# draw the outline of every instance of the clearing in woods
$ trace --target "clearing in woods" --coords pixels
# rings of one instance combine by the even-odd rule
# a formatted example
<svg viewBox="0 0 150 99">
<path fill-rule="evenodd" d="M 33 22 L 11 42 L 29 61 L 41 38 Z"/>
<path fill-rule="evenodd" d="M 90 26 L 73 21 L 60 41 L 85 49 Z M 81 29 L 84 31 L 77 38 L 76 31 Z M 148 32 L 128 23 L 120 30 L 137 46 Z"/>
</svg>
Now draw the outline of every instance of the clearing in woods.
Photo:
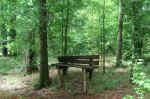
<svg viewBox="0 0 150 99">
<path fill-rule="evenodd" d="M 52 84 L 48 88 L 44 88 L 40 90 L 34 90 L 34 86 L 38 84 L 39 73 L 35 73 L 30 75 L 25 75 L 21 73 L 16 73 L 12 71 L 14 70 L 19 71 L 15 68 L 14 68 L 12 63 L 10 59 L 1 57 L 0 60 L 1 65 L 0 66 L 0 99 L 121 99 L 126 96 L 132 96 L 133 98 L 134 99 L 138 99 L 138 95 L 133 91 L 133 86 L 129 83 L 128 79 L 129 76 L 126 68 L 112 68 L 112 64 L 108 63 L 106 64 L 107 66 L 107 73 L 104 75 L 96 70 L 93 75 L 93 78 L 91 83 L 88 89 L 88 95 L 85 95 L 81 92 L 83 91 L 82 87 L 83 85 L 82 74 L 80 69 L 72 68 L 70 68 L 68 74 L 65 78 L 64 88 L 57 88 L 58 86 L 57 70 L 54 68 L 51 69 L 49 75 L 53 80 Z M 4 66 L 5 66 L 7 70 L 8 71 L 4 73 Z"/>
</svg>

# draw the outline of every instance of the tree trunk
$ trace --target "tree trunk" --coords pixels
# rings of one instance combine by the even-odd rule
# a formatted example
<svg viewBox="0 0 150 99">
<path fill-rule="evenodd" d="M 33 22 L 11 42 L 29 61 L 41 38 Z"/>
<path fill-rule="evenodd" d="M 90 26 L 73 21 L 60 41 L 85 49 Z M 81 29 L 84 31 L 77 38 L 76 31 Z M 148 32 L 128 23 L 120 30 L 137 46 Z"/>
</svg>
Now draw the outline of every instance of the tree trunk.
<svg viewBox="0 0 150 99">
<path fill-rule="evenodd" d="M 17 36 L 15 27 L 16 21 L 16 14 L 15 12 L 12 16 L 10 21 L 11 25 L 10 34 L 9 35 L 12 41 L 14 41 L 16 38 L 16 34 Z M 16 10 L 16 2 L 18 1 L 14 0 L 11 0 L 11 5 L 12 3 L 13 9 L 11 10 Z M 14 51 L 10 53 L 12 56 L 17 56 L 17 50 L 12 50 Z M 14 46 L 15 46 L 15 45 L 14 44 Z"/>
<path fill-rule="evenodd" d="M 10 33 L 11 31 L 10 36 L 13 41 L 16 37 L 16 30 L 14 29 L 10 29 Z"/>
<path fill-rule="evenodd" d="M 7 38 L 8 34 L 7 36 L 7 32 L 5 24 L 2 24 L 1 29 L 1 36 L 3 40 L 2 43 L 2 55 L 4 56 L 8 56 L 8 55 L 7 42 L 8 44 Z"/>
<path fill-rule="evenodd" d="M 6 48 L 7 42 L 3 41 L 5 42 L 2 42 L 2 47 L 3 45 L 2 50 L 2 55 L 4 56 L 8 56 L 8 49 Z"/>
<path fill-rule="evenodd" d="M 64 56 L 67 56 L 68 54 L 68 33 L 69 19 L 69 0 L 67 0 L 66 5 L 67 5 L 66 14 L 66 19 L 64 21 L 66 22 L 64 28 L 65 28 L 64 31 Z M 63 70 L 63 75 L 66 75 L 67 73 L 68 68 L 66 66 Z"/>
<path fill-rule="evenodd" d="M 62 9 L 62 17 L 61 30 L 61 55 L 64 56 L 64 44 L 65 46 L 64 41 L 64 31 L 65 23 L 65 19 L 64 14 L 65 16 L 64 9 Z M 64 0 L 62 0 L 62 4 L 64 7 Z"/>
<path fill-rule="evenodd" d="M 47 16 L 46 1 L 47 0 L 39 0 L 39 16 L 40 14 L 39 19 L 39 23 L 40 21 L 39 26 L 39 30 L 40 46 L 40 85 L 39 87 L 41 88 L 47 86 L 49 83 L 49 78 L 48 63 L 48 57 L 47 42 L 47 20 L 48 22 L 47 18 L 48 20 Z"/>
<path fill-rule="evenodd" d="M 138 59 L 138 48 L 137 44 L 138 40 L 138 29 L 137 18 L 138 10 L 136 9 L 138 9 L 136 5 L 137 5 L 137 1 L 132 1 L 132 32 L 131 36 L 132 44 L 132 62 L 130 70 L 130 82 L 132 82 L 133 75 L 134 69 L 134 67 L 136 59 Z"/>
<path fill-rule="evenodd" d="M 67 7 L 66 18 L 65 31 L 64 30 L 65 34 L 65 38 L 64 42 L 65 40 L 64 47 L 64 55 L 67 55 L 68 45 L 68 38 L 67 40 L 68 36 L 67 38 L 68 34 L 68 30 L 69 20 L 69 0 L 67 0 Z"/>
<path fill-rule="evenodd" d="M 102 28 L 101 41 L 101 53 L 102 51 L 101 57 L 103 70 L 103 74 L 105 74 L 106 71 L 105 68 L 106 70 L 105 65 L 105 60 L 106 62 L 105 57 L 106 59 L 105 54 L 106 54 L 105 51 L 105 7 L 106 5 L 105 0 L 104 0 L 103 5 L 103 9 L 102 22 Z"/>
<path fill-rule="evenodd" d="M 10 32 L 11 32 L 9 36 L 11 37 L 13 43 L 14 39 L 15 41 L 16 35 L 16 30 L 12 28 L 11 30 L 10 28 Z M 17 56 L 17 50 L 13 50 L 13 53 L 11 50 L 10 55 L 15 56 Z M 13 23 L 14 25 L 14 22 Z M 15 46 L 15 45 L 14 44 L 14 46 Z"/>
<path fill-rule="evenodd" d="M 35 53 L 36 55 L 34 47 L 35 45 L 35 39 L 34 32 L 31 32 L 31 34 L 29 34 L 29 38 L 28 39 L 30 44 L 28 45 L 30 45 L 27 53 L 28 54 L 27 57 L 27 61 L 26 72 L 29 73 L 35 72 L 39 70 L 38 69 L 35 59 Z"/>
<path fill-rule="evenodd" d="M 118 45 L 117 53 L 116 66 L 117 67 L 119 67 L 122 63 L 122 37 L 123 23 L 123 18 L 122 5 L 122 0 L 119 0 L 119 17 L 118 30 L 117 43 L 118 43 L 117 47 Z"/>
</svg>

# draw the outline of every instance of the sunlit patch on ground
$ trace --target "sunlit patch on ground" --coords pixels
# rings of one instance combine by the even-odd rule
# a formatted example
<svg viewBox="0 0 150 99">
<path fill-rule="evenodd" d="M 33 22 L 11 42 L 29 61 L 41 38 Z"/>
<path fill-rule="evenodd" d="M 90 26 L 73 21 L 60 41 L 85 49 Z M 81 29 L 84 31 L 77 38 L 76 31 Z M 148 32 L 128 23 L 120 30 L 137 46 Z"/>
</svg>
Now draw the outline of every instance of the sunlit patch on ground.
<svg viewBox="0 0 150 99">
<path fill-rule="evenodd" d="M 6 76 L 2 78 L 1 79 L 1 84 L 0 89 L 5 90 L 15 90 L 13 89 L 21 88 L 26 87 L 21 84 L 22 83 L 20 78 L 9 76 L 6 77 Z"/>
</svg>

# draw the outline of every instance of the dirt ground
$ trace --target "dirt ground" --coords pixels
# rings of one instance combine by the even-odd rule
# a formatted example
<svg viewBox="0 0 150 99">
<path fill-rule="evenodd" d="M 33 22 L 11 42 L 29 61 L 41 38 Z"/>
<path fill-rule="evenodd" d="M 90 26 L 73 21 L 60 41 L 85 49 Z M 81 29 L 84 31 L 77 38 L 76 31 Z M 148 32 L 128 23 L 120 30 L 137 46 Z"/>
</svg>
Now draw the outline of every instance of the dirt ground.
<svg viewBox="0 0 150 99">
<path fill-rule="evenodd" d="M 104 92 L 92 94 L 87 95 L 80 93 L 73 95 L 64 90 L 61 89 L 56 91 L 52 91 L 47 88 L 44 88 L 40 90 L 33 90 L 33 85 L 35 80 L 36 81 L 39 76 L 39 74 L 37 73 L 34 74 L 25 76 L 24 75 L 16 74 L 10 74 L 0 75 L 0 99 L 121 99 L 126 95 L 132 91 L 132 89 L 130 88 L 120 88 L 109 90 L 104 91 Z M 51 71 L 50 72 L 50 76 L 54 77 L 51 79 L 55 79 L 55 78 L 57 74 L 57 71 L 55 70 Z M 138 99 L 138 95 L 137 95 L 133 93 L 132 96 L 134 96 L 134 99 Z"/>
</svg>

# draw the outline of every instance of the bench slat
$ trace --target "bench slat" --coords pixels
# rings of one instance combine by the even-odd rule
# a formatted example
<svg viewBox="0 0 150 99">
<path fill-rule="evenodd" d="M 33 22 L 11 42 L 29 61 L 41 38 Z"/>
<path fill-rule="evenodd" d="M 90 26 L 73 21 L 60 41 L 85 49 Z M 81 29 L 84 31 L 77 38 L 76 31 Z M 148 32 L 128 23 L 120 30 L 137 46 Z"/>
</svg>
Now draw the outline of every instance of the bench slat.
<svg viewBox="0 0 150 99">
<path fill-rule="evenodd" d="M 53 66 L 56 65 L 54 66 L 63 67 L 70 67 L 83 68 L 87 68 L 91 69 L 98 68 L 98 66 L 92 66 L 92 67 L 88 65 L 84 65 L 74 64 L 69 64 L 57 63 L 58 64 L 53 64 Z"/>
<path fill-rule="evenodd" d="M 86 64 L 99 65 L 99 61 L 95 61 L 83 60 L 79 60 L 67 59 L 61 59 L 58 61 L 65 63 L 71 63 L 82 64 Z"/>
<path fill-rule="evenodd" d="M 95 59 L 99 59 L 99 55 L 89 55 L 87 56 L 60 56 L 57 58 L 61 59 L 59 58 L 66 59 L 92 59 L 90 58 Z"/>
</svg>

